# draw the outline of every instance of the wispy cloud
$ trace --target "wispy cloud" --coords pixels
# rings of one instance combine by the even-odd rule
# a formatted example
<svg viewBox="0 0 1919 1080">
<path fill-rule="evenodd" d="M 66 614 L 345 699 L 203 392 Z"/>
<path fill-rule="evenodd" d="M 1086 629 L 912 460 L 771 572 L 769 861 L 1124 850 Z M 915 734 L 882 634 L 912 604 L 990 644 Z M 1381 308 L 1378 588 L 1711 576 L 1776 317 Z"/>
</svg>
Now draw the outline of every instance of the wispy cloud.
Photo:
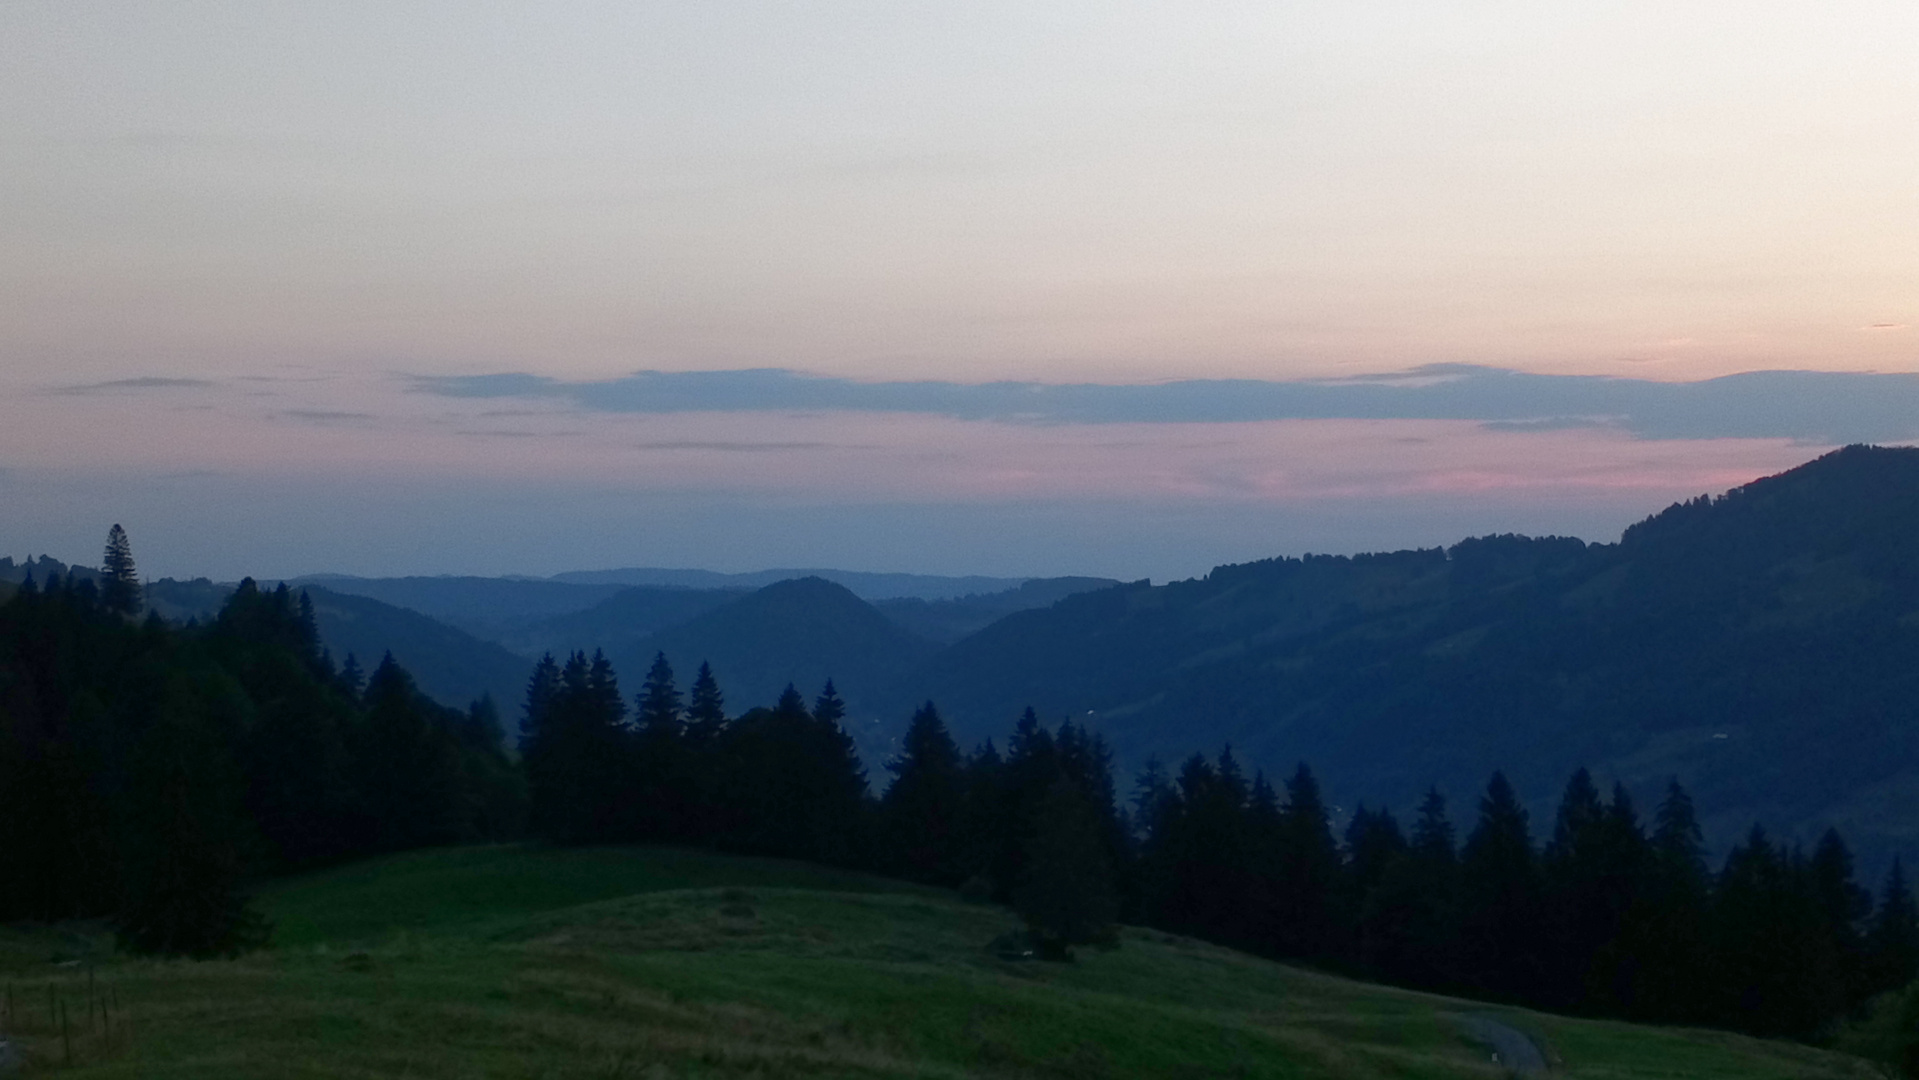
<svg viewBox="0 0 1919 1080">
<path fill-rule="evenodd" d="M 455 434 L 474 437 L 505 439 L 536 439 L 577 438 L 584 433 L 577 431 L 532 431 L 508 429 L 479 429 L 464 428 L 455 430 Z"/>
<path fill-rule="evenodd" d="M 1489 431 L 1512 432 L 1535 432 L 1595 428 L 1617 427 L 1615 419 L 1592 417 L 1550 417 L 1530 420 L 1490 421 L 1483 422 L 1481 426 Z"/>
<path fill-rule="evenodd" d="M 633 444 L 637 450 L 706 451 L 743 453 L 757 453 L 803 451 L 827 449 L 857 449 L 855 447 L 825 442 L 757 442 L 729 441 L 658 441 Z"/>
<path fill-rule="evenodd" d="M 1197 423 L 1319 419 L 1468 420 L 1509 432 L 1606 425 L 1645 439 L 1780 438 L 1831 443 L 1919 438 L 1919 375 L 1782 371 L 1753 372 L 1686 384 L 1613 377 L 1530 374 L 1480 365 L 1429 365 L 1394 375 L 1315 381 L 1193 380 L 1151 384 L 1050 384 L 1006 381 L 978 384 L 932 381 L 863 382 L 772 368 L 703 372 L 643 371 L 618 379 L 571 382 L 525 373 L 415 378 L 417 391 L 448 397 L 546 399 L 586 411 L 641 414 L 700 412 L 814 412 L 921 413 L 958 419 L 1023 424 Z"/>
<path fill-rule="evenodd" d="M 292 419 L 322 424 L 345 423 L 364 423 L 377 419 L 373 414 L 362 412 L 315 409 L 290 409 L 281 411 L 278 415 Z"/>
<path fill-rule="evenodd" d="M 52 388 L 50 392 L 65 395 L 79 395 L 97 393 L 130 392 L 152 390 L 211 388 L 217 384 L 209 380 L 194 378 L 138 377 L 87 384 L 70 385 Z"/>
</svg>

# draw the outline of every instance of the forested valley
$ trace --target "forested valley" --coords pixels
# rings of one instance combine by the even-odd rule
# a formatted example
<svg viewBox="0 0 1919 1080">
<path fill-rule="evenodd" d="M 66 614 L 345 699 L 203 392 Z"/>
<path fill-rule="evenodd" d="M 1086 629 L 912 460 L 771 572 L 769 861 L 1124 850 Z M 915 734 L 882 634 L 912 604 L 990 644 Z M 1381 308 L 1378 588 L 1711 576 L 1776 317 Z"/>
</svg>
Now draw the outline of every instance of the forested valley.
<svg viewBox="0 0 1919 1080">
<path fill-rule="evenodd" d="M 1004 738 L 962 751 L 930 701 L 915 712 L 884 777 L 869 777 L 843 726 L 844 704 L 830 681 L 809 704 L 792 686 L 773 704 L 730 712 L 721 687 L 703 665 L 684 692 L 662 655 L 630 698 L 605 656 L 580 653 L 539 663 L 509 728 L 490 699 L 456 711 L 428 700 L 390 657 L 366 675 L 355 657 L 337 665 L 321 646 L 302 593 L 243 582 L 214 620 L 178 626 L 144 616 L 125 535 L 116 526 L 102 574 L 25 583 L 0 608 L 0 883 L 0 919 L 109 918 L 130 951 L 197 956 L 230 954 L 265 942 L 271 931 L 248 909 L 247 887 L 261 878 L 407 848 L 524 838 L 560 845 L 654 843 L 801 859 L 892 874 L 1016 908 L 1031 931 L 999 948 L 1055 959 L 1110 944 L 1115 922 L 1144 925 L 1369 978 L 1575 1013 L 1723 1027 L 1814 1040 L 1877 994 L 1909 984 L 1919 963 L 1919 913 L 1899 862 L 1873 892 L 1857 883 L 1845 841 L 1830 831 L 1810 852 L 1774 842 L 1757 827 L 1715 867 L 1708 864 L 1693 802 L 1676 781 L 1647 815 L 1621 786 L 1601 793 L 1583 769 L 1568 780 L 1554 820 L 1535 827 L 1507 779 L 1493 774 L 1476 806 L 1453 808 L 1434 789 L 1403 824 L 1384 807 L 1336 813 L 1305 763 L 1280 782 L 1241 769 L 1230 749 L 1142 769 L 1122 791 L 1103 735 L 1070 722 L 1049 728 L 1029 708 Z"/>
</svg>

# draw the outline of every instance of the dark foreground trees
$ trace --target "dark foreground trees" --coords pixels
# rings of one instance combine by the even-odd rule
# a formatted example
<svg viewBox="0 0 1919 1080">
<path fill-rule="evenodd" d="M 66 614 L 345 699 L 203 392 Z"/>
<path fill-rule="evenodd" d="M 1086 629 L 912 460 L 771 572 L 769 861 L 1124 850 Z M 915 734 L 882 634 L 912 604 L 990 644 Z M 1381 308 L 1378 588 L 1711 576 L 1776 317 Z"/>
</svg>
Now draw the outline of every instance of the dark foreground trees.
<svg viewBox="0 0 1919 1080">
<path fill-rule="evenodd" d="M 1014 906 L 1026 923 L 1042 956 L 1065 957 L 1075 945 L 1115 942 L 1119 906 L 1114 887 L 1114 873 L 1103 844 L 1101 815 L 1087 792 L 1067 776 L 1056 779 L 1039 803 L 1034 832 L 1028 847 L 1026 876 L 1014 890 Z"/>
<path fill-rule="evenodd" d="M 830 683 L 810 708 L 792 687 L 773 705 L 725 718 L 717 682 L 704 667 L 688 708 L 663 657 L 655 660 L 630 721 L 605 661 L 576 654 L 563 666 L 544 661 L 528 689 L 524 745 L 537 833 L 558 842 L 661 841 L 867 867 L 1009 903 L 1027 920 L 1033 941 L 1052 954 L 1104 938 L 1119 918 L 1397 983 L 1576 1012 L 1657 1021 L 1712 1024 L 1807 1039 L 1872 996 L 1910 980 L 1919 961 L 1919 914 L 1899 866 L 1876 904 L 1852 881 L 1851 857 L 1835 833 L 1806 855 L 1756 832 L 1709 873 L 1693 803 L 1675 782 L 1645 823 L 1623 786 L 1604 794 L 1583 769 L 1570 778 L 1543 838 L 1505 776 L 1494 774 L 1466 822 L 1456 825 L 1440 792 L 1429 792 L 1406 828 L 1386 809 L 1356 809 L 1335 841 L 1334 816 L 1312 771 L 1302 763 L 1281 787 L 1244 773 L 1231 753 L 1188 759 L 1173 776 L 1153 763 L 1141 772 L 1129 815 L 1119 811 L 1104 741 L 1070 722 L 1049 731 L 1030 710 L 1015 723 L 1003 753 L 991 742 L 962 754 L 931 702 L 913 713 L 879 798 L 871 798 Z"/>
<path fill-rule="evenodd" d="M 391 659 L 376 672 L 364 701 L 337 677 L 319 645 L 309 604 L 283 586 L 270 592 L 244 581 L 211 625 L 183 628 L 130 620 L 127 599 L 111 587 L 132 577 L 125 532 L 116 528 L 100 586 L 89 579 L 30 582 L 0 607 L 0 852 L 0 920 L 110 917 L 132 950 L 202 956 L 230 952 L 258 942 L 264 929 L 245 904 L 245 886 L 258 876 L 419 844 L 506 837 L 519 829 L 521 786 L 486 705 L 464 714 L 426 700 Z"/>
<path fill-rule="evenodd" d="M 519 763 L 506 756 L 493 703 L 452 711 L 427 700 L 390 656 L 365 677 L 354 660 L 335 673 L 302 595 L 245 581 L 210 625 L 184 628 L 133 620 L 94 579 L 26 585 L 0 609 L 0 914 L 5 920 L 110 916 L 131 949 L 209 956 L 257 942 L 261 928 L 245 907 L 245 885 L 261 875 L 423 845 L 533 834 L 555 843 L 666 842 L 872 868 L 1014 905 L 1047 952 L 1100 940 L 1122 919 L 1399 983 L 1578 1012 L 1808 1038 L 1919 973 L 1919 908 L 1900 862 L 1874 896 L 1856 884 L 1851 855 L 1835 832 L 1805 852 L 1754 829 L 1715 872 L 1706 862 L 1696 808 L 1675 782 L 1644 822 L 1624 787 L 1603 791 L 1584 770 L 1570 778 L 1548 828 L 1529 817 L 1519 794 L 1498 774 L 1456 825 L 1440 792 L 1430 792 L 1405 823 L 1383 808 L 1335 811 L 1303 763 L 1281 785 L 1245 771 L 1229 750 L 1167 770 L 1149 763 L 1122 813 L 1104 740 L 1071 722 L 1049 729 L 1028 709 L 1005 740 L 961 752 L 931 702 L 915 712 L 876 799 L 844 725 L 845 704 L 829 682 L 810 704 L 791 686 L 774 704 L 727 717 L 719 682 L 704 665 L 686 694 L 662 655 L 629 700 L 603 655 L 541 662 L 527 686 Z"/>
</svg>

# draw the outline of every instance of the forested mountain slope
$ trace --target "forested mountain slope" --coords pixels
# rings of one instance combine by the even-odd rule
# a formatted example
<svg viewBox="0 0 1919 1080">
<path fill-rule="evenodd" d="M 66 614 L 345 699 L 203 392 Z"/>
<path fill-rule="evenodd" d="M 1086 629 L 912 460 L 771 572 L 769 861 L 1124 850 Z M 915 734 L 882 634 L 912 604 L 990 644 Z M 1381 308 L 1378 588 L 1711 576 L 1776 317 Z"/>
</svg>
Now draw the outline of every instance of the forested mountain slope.
<svg viewBox="0 0 1919 1080">
<path fill-rule="evenodd" d="M 621 590 L 617 585 L 568 583 L 530 578 L 460 576 L 419 576 L 388 578 L 369 578 L 339 575 L 315 575 L 290 582 L 293 586 L 317 585 L 337 594 L 360 596 L 415 611 L 485 639 L 503 643 L 507 636 L 540 621 L 593 607 Z"/>
<path fill-rule="evenodd" d="M 301 589 L 311 598 L 321 642 L 338 664 L 353 656 L 363 671 L 370 673 L 389 652 L 413 674 L 422 692 L 444 705 L 463 708 L 482 696 L 492 696 L 502 716 L 513 723 L 533 663 L 498 645 L 417 612 L 362 596 L 343 594 L 310 583 Z M 207 621 L 217 614 L 233 591 L 231 586 L 200 579 L 184 582 L 166 578 L 145 587 L 145 601 L 151 609 L 172 622 Z"/>
<path fill-rule="evenodd" d="M 930 658 L 900 699 L 934 697 L 961 732 L 978 738 L 997 731 L 1024 705 L 1089 721 L 1129 764 L 1231 742 L 1243 760 L 1275 770 L 1308 759 L 1337 798 L 1408 808 L 1429 783 L 1464 801 L 1498 768 L 1538 807 L 1549 805 L 1565 775 L 1583 763 L 1646 794 L 1675 774 L 1713 811 L 1708 838 L 1723 846 L 1755 818 L 1805 840 L 1834 823 L 1868 853 L 1919 839 L 1919 604 L 1919 450 L 1852 447 L 1724 495 L 1677 505 L 1630 530 L 1616 546 L 1507 536 L 1468 540 L 1448 550 L 1277 560 L 1218 568 L 1205 578 L 1157 587 L 1138 585 L 1071 597 L 1049 609 L 1018 613 Z"/>
<path fill-rule="evenodd" d="M 854 708 L 854 720 L 869 720 L 876 687 L 889 686 L 933 652 L 935 647 L 892 621 L 844 587 L 817 577 L 779 582 L 746 595 L 681 624 L 649 636 L 608 656 L 634 690 L 656 654 L 663 652 L 683 681 L 690 681 L 699 664 L 707 661 L 724 691 L 730 714 L 772 703 L 790 682 L 810 698 L 829 677 Z"/>
<path fill-rule="evenodd" d="M 948 599 L 929 600 L 916 597 L 903 597 L 873 601 L 874 605 L 885 615 L 917 635 L 931 641 L 946 644 L 962 639 L 1015 612 L 1050 606 L 1068 596 L 1107 588 L 1120 583 L 1111 579 L 1086 577 L 1061 577 L 1029 580 L 1015 588 Z"/>
<path fill-rule="evenodd" d="M 698 589 L 670 586 L 625 586 L 591 607 L 546 618 L 520 628 L 500 638 L 501 643 L 522 654 L 536 656 L 547 651 L 562 656 L 571 651 L 602 649 L 610 655 L 629 656 L 649 636 L 690 621 L 747 594 L 747 589 Z"/>
</svg>

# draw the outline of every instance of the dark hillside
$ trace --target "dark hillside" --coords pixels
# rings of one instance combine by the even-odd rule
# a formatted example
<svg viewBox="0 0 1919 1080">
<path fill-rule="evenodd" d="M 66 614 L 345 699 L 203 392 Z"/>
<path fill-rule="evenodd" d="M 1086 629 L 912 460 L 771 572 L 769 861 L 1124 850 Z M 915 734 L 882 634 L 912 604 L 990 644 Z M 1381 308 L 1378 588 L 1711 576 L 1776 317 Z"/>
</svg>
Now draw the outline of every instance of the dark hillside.
<svg viewBox="0 0 1919 1080">
<path fill-rule="evenodd" d="M 536 655 L 548 651 L 560 656 L 574 650 L 590 651 L 599 648 L 614 656 L 628 656 L 647 637 L 691 620 L 751 592 L 743 588 L 700 589 L 659 586 L 624 587 L 591 607 L 546 618 L 504 635 L 501 643 L 525 655 Z"/>
<path fill-rule="evenodd" d="M 1093 721 L 1131 766 L 1153 753 L 1173 759 L 1230 741 L 1244 760 L 1277 773 L 1306 758 L 1339 796 L 1405 808 L 1434 780 L 1460 801 L 1504 768 L 1525 798 L 1546 807 L 1566 774 L 1583 763 L 1646 794 L 1675 774 L 1715 811 L 1708 837 L 1721 846 L 1754 819 L 1802 841 L 1835 823 L 1871 856 L 1919 839 L 1919 620 L 1919 450 L 1851 448 L 1717 498 L 1677 505 L 1632 529 L 1618 546 L 1503 536 L 1466 541 L 1447 551 L 1276 560 L 1217 569 L 1203 579 L 1152 588 L 1141 584 L 1068 598 L 1052 608 L 1018 613 L 939 654 L 908 684 L 939 701 L 959 733 L 973 739 L 1001 730 L 1022 705 Z"/>
<path fill-rule="evenodd" d="M 320 575 L 290 582 L 294 585 L 314 584 L 337 594 L 360 596 L 418 612 L 488 640 L 503 641 L 513 631 L 547 618 L 587 609 L 619 591 L 618 585 L 567 583 L 537 579 L 460 576 L 426 576 L 378 578 Z"/>
<path fill-rule="evenodd" d="M 619 654 L 609 654 L 619 672 L 636 687 L 657 652 L 665 653 L 684 686 L 703 661 L 708 662 L 726 695 L 729 712 L 737 714 L 750 707 L 771 704 L 789 682 L 810 698 L 831 677 L 854 708 L 854 720 L 870 719 L 873 688 L 889 684 L 899 672 L 909 670 L 933 651 L 933 646 L 900 627 L 844 587 L 818 578 L 801 578 L 772 584 L 647 638 Z"/>
<path fill-rule="evenodd" d="M 417 612 L 360 596 L 343 594 L 310 584 L 301 587 L 312 599 L 321 642 L 337 665 L 353 654 L 365 672 L 371 672 L 389 650 L 414 677 L 421 691 L 443 705 L 462 708 L 484 695 L 492 695 L 503 717 L 513 717 L 524 692 L 533 664 L 499 646 Z M 201 579 L 183 582 L 165 578 L 146 587 L 146 600 L 150 608 L 172 622 L 212 619 L 231 594 L 234 587 Z"/>
<path fill-rule="evenodd" d="M 514 717 L 531 673 L 531 662 L 499 646 L 418 613 L 373 600 L 309 586 L 305 589 L 312 598 L 322 640 L 338 662 L 352 652 L 369 671 L 388 650 L 413 674 L 422 692 L 448 706 L 463 707 L 483 694 L 491 694 L 503 717 Z"/>
<path fill-rule="evenodd" d="M 927 640 L 944 644 L 957 641 L 1014 612 L 1049 606 L 1068 596 L 1112 587 L 1120 583 L 1112 579 L 1083 577 L 1060 577 L 1027 581 L 1016 588 L 943 600 L 926 600 L 914 596 L 875 601 L 875 606 L 895 622 Z"/>
<path fill-rule="evenodd" d="M 860 598 L 871 601 L 912 597 L 930 600 L 948 599 L 1003 591 L 1020 585 L 1025 579 L 976 576 L 952 576 L 825 569 L 773 569 L 741 573 L 727 573 L 693 569 L 629 568 L 608 570 L 566 572 L 548 579 L 554 582 L 705 589 L 756 589 L 784 581 L 815 577 L 844 586 Z"/>
</svg>

